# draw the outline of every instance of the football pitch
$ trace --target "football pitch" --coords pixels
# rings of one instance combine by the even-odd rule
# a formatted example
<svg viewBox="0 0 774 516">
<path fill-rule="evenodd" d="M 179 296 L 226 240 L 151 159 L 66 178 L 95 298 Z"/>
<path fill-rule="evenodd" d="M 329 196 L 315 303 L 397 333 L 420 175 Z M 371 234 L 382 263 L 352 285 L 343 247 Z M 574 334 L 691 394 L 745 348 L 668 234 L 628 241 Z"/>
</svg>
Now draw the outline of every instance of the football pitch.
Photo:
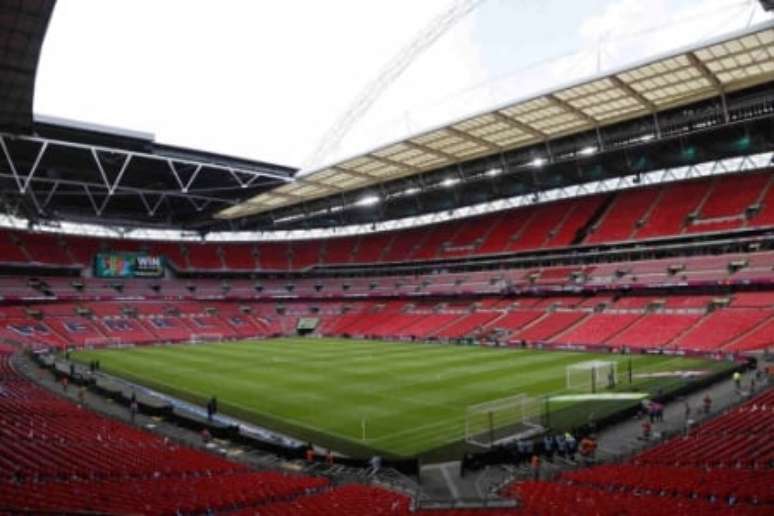
<svg viewBox="0 0 774 516">
<path fill-rule="evenodd" d="M 655 374 L 672 371 L 695 370 L 716 371 L 725 365 L 701 359 L 658 355 L 622 355 L 432 344 L 384 342 L 345 339 L 285 338 L 280 339 L 189 345 L 163 345 L 76 352 L 72 355 L 78 361 L 100 360 L 103 371 L 202 405 L 213 394 L 218 398 L 220 411 L 296 438 L 360 457 L 375 453 L 393 457 L 407 457 L 428 454 L 459 445 L 464 440 L 466 407 L 519 394 L 538 397 L 566 393 L 566 367 L 573 363 L 596 359 L 617 361 L 620 380 L 617 390 L 654 392 L 679 387 L 689 380 Z M 598 402 L 578 404 L 573 417 L 585 423 L 590 414 L 602 415 L 605 410 L 621 409 L 620 402 L 603 406 Z M 566 403 L 548 404 L 549 419 L 555 410 L 557 416 L 568 408 Z M 631 357 L 633 384 L 628 383 L 628 362 Z M 563 421 L 567 426 L 580 421 Z"/>
</svg>

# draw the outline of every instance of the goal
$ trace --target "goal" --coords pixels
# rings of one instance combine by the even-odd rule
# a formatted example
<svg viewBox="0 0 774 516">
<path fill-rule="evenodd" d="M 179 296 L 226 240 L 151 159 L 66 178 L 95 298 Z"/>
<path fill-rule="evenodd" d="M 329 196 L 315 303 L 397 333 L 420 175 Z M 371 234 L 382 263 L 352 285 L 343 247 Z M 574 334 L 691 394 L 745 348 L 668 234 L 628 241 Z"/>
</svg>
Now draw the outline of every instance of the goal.
<svg viewBox="0 0 774 516">
<path fill-rule="evenodd" d="M 85 339 L 83 346 L 84 348 L 88 348 L 115 347 L 119 347 L 123 344 L 123 340 L 119 337 L 90 337 Z"/>
<path fill-rule="evenodd" d="M 566 388 L 569 390 L 595 393 L 600 390 L 615 387 L 618 380 L 617 362 L 613 361 L 597 360 L 590 360 L 569 365 L 566 369 Z"/>
<path fill-rule="evenodd" d="M 489 447 L 501 444 L 537 433 L 543 430 L 541 424 L 542 416 L 541 412 L 543 405 L 538 399 L 522 394 L 469 406 L 466 410 L 465 417 L 465 441 L 482 447 Z"/>
<path fill-rule="evenodd" d="M 223 335 L 220 333 L 202 333 L 198 334 L 191 334 L 188 342 L 193 344 L 207 342 L 215 342 L 223 340 Z"/>
</svg>

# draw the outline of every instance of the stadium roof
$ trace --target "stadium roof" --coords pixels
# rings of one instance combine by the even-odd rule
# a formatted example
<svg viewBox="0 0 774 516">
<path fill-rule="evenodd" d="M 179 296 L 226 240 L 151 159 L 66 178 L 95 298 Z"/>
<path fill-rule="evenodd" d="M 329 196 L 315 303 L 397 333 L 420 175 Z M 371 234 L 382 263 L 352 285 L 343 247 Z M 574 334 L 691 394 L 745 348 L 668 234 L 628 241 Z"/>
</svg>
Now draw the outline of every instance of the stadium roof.
<svg viewBox="0 0 774 516">
<path fill-rule="evenodd" d="M 36 73 L 44 36 L 55 4 L 54 0 L 6 0 L 0 4 L 0 127 L 6 130 L 19 131 L 30 131 L 33 121 L 32 108 Z"/>
<path fill-rule="evenodd" d="M 245 202 L 223 209 L 215 217 L 233 219 L 295 205 L 430 171 L 474 159 L 537 144 L 549 145 L 555 139 L 646 116 L 658 117 L 659 112 L 714 97 L 724 98 L 726 94 L 771 81 L 774 76 L 774 21 L 759 25 L 578 82 L 525 98 L 491 110 L 405 139 L 296 177 L 293 181 L 259 194 Z"/>
</svg>

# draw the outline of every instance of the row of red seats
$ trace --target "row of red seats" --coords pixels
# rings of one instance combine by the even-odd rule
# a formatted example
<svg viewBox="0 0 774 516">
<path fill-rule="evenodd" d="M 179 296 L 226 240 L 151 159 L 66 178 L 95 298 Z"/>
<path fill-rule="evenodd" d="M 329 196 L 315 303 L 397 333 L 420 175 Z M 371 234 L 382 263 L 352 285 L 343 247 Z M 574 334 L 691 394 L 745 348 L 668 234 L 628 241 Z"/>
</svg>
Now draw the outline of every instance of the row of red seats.
<svg viewBox="0 0 774 516">
<path fill-rule="evenodd" d="M 772 173 L 766 171 L 715 178 L 702 179 L 620 192 L 610 198 L 600 195 L 561 201 L 397 232 L 319 240 L 257 243 L 191 243 L 126 241 L 15 232 L 0 234 L 0 262 L 23 263 L 39 263 L 45 265 L 82 266 L 89 265 L 97 252 L 106 250 L 136 252 L 141 250 L 166 257 L 177 270 L 302 270 L 318 265 L 418 261 L 517 252 L 566 247 L 579 243 L 593 244 L 664 237 L 690 233 L 703 233 L 774 225 L 774 189 L 770 188 Z M 581 232 L 609 199 L 610 204 L 587 236 Z"/>
<path fill-rule="evenodd" d="M 731 295 L 724 302 L 731 301 L 728 307 L 715 306 L 716 298 L 712 296 L 624 296 L 618 299 L 605 294 L 586 296 L 487 298 L 454 303 L 435 301 L 423 303 L 406 299 L 391 301 L 349 302 L 345 300 L 260 302 L 192 301 L 166 303 L 130 301 L 98 303 L 37 305 L 28 308 L 9 306 L 0 308 L 0 329 L 7 338 L 30 344 L 61 348 L 69 344 L 94 346 L 119 343 L 143 344 L 152 342 L 263 337 L 295 334 L 299 317 L 318 318 L 317 333 L 327 336 L 346 335 L 377 338 L 447 339 L 495 336 L 502 341 L 621 347 L 637 349 L 661 348 L 713 352 L 721 350 L 739 352 L 774 346 L 774 293 L 752 292 Z M 95 314 L 89 318 L 73 315 L 85 307 Z M 33 319 L 26 309 L 42 313 L 43 318 Z"/>
<path fill-rule="evenodd" d="M 142 512 L 164 514 L 234 510 L 295 498 L 325 487 L 329 481 L 318 478 L 274 472 L 254 472 L 243 466 L 169 442 L 146 432 L 104 417 L 59 398 L 31 383 L 13 370 L 9 360 L 12 350 L 4 346 L 0 351 L 0 509 L 11 512 L 80 512 L 125 513 Z"/>
<path fill-rule="evenodd" d="M 511 486 L 505 494 L 518 498 L 522 511 L 531 516 L 575 516 L 580 514 L 597 515 L 655 516 L 672 516 L 680 514 L 693 514 L 727 516 L 763 516 L 771 514 L 771 506 L 730 506 L 724 501 L 713 502 L 703 499 L 693 499 L 684 497 L 648 496 L 638 493 L 574 485 L 561 482 L 536 482 L 526 482 Z"/>
<path fill-rule="evenodd" d="M 423 516 L 501 516 L 519 514 L 520 511 L 513 509 L 471 509 L 445 510 L 441 509 L 423 510 L 412 509 L 409 498 L 404 495 L 376 487 L 351 484 L 310 496 L 300 497 L 288 502 L 271 504 L 261 508 L 257 513 L 262 516 L 288 516 L 303 515 L 326 516 L 404 516 L 416 515 Z M 244 516 L 256 514 L 253 510 L 245 510 L 236 513 Z"/>
<path fill-rule="evenodd" d="M 744 284 L 770 282 L 774 265 L 774 252 L 748 253 L 651 260 L 570 267 L 560 266 L 519 269 L 396 276 L 376 276 L 365 278 L 321 278 L 249 280 L 245 279 L 220 280 L 212 279 L 183 280 L 179 279 L 152 280 L 142 279 L 129 280 L 86 278 L 8 276 L 0 279 L 0 295 L 5 300 L 39 300 L 43 297 L 65 301 L 90 300 L 108 301 L 117 297 L 145 299 L 163 298 L 232 299 L 252 299 L 294 296 L 319 298 L 408 295 L 497 294 L 508 288 L 525 289 L 539 287 L 548 290 L 579 288 L 624 290 L 636 285 L 655 287 L 685 282 L 718 285 Z M 674 296 L 671 300 L 682 299 L 684 308 L 708 298 L 699 296 Z M 108 302 L 99 311 L 104 314 L 115 313 L 115 305 Z M 760 303 L 770 303 L 765 294 L 758 294 Z M 750 303 L 754 298 L 752 294 L 744 298 Z"/>
</svg>

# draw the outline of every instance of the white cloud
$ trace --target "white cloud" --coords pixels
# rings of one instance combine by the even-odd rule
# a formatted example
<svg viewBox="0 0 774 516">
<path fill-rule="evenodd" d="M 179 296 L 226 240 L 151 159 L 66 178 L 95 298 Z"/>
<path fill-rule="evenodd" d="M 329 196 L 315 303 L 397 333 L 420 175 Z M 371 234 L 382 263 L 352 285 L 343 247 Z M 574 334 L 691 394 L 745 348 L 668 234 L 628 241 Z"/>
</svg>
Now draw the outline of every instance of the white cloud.
<svg viewBox="0 0 774 516">
<path fill-rule="evenodd" d="M 403 43 L 409 40 L 429 18 L 446 6 L 449 0 L 395 0 L 388 2 L 285 0 L 280 2 L 181 0 L 59 0 L 43 49 L 35 101 L 35 112 L 156 133 L 158 141 L 299 165 L 330 123 Z M 428 62 L 428 70 L 443 82 L 446 71 Z"/>
</svg>

